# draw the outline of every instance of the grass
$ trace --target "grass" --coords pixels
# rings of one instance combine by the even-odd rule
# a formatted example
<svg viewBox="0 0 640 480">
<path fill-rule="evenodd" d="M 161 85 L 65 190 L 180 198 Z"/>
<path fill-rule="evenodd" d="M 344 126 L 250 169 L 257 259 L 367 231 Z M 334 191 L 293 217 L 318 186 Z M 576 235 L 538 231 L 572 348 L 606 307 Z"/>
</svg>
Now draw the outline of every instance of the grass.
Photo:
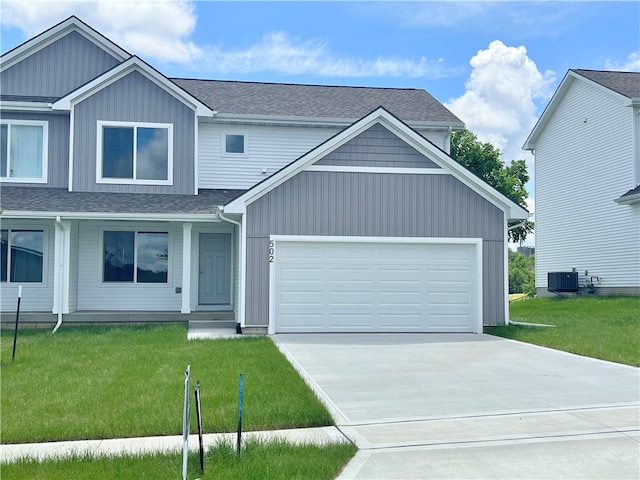
<svg viewBox="0 0 640 480">
<path fill-rule="evenodd" d="M 555 328 L 547 328 L 512 325 L 504 327 L 487 327 L 486 332 L 491 334 L 591 357 L 640 367 L 640 297 L 611 297 L 593 296 L 569 298 L 556 297 L 528 299 L 511 303 L 510 308 L 511 321 L 529 323 L 555 325 Z"/>
<path fill-rule="evenodd" d="M 279 441 L 271 442 L 249 441 L 238 457 L 232 445 L 223 442 L 206 452 L 204 476 L 200 472 L 198 454 L 190 454 L 188 464 L 188 478 L 242 480 L 261 479 L 277 480 L 302 479 L 315 479 L 319 480 L 335 478 L 356 451 L 356 447 L 348 443 L 331 444 L 321 447 L 310 445 L 293 445 Z M 41 462 L 31 459 L 23 459 L 15 463 L 0 465 L 0 477 L 18 480 L 25 479 L 70 480 L 92 478 L 128 478 L 160 480 L 181 478 L 182 466 L 182 454 L 177 452 L 173 453 L 116 457 L 105 457 L 79 456 Z"/>
<path fill-rule="evenodd" d="M 1 443 L 16 443 L 181 434 L 184 392 L 184 372 L 187 365 L 191 364 L 191 431 L 196 431 L 193 386 L 200 380 L 203 426 L 205 433 L 236 431 L 239 374 L 244 373 L 243 429 L 247 431 L 331 425 L 333 421 L 329 413 L 268 337 L 246 337 L 237 339 L 188 341 L 186 326 L 180 325 L 116 327 L 63 327 L 53 336 L 49 330 L 27 329 L 19 331 L 15 364 L 11 364 L 13 331 L 2 331 L 0 356 L 3 363 L 0 382 Z"/>
</svg>

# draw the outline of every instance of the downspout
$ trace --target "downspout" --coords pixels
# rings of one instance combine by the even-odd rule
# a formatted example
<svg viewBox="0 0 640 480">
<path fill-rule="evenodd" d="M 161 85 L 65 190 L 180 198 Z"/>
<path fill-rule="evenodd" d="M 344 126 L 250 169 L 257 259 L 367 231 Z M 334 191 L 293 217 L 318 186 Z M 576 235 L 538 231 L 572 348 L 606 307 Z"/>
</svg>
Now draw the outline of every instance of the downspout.
<svg viewBox="0 0 640 480">
<path fill-rule="evenodd" d="M 242 222 L 237 221 L 226 217 L 223 214 L 224 210 L 224 206 L 217 206 L 218 210 L 217 215 L 220 220 L 230 223 L 238 227 L 239 243 L 239 249 L 238 253 L 239 257 L 239 280 L 238 285 L 239 289 L 238 300 L 238 320 L 236 323 L 236 333 L 242 333 L 241 330 L 243 322 L 244 308 L 244 284 L 245 282 L 243 273 L 244 265 L 244 254 L 243 245 L 245 244 L 244 239 L 244 231 Z"/>
<path fill-rule="evenodd" d="M 63 272 L 62 272 L 64 261 L 62 265 L 56 265 L 56 281 L 59 285 L 58 292 L 58 305 L 57 322 L 51 334 L 55 334 L 58 329 L 61 325 L 63 321 L 63 316 L 62 312 L 63 308 L 64 289 L 62 288 L 63 278 Z M 60 238 L 64 233 L 64 227 L 63 229 L 60 216 L 56 216 L 56 227 L 61 233 Z M 59 245 L 58 248 L 60 252 L 58 260 L 63 260 L 64 250 L 63 245 Z"/>
</svg>

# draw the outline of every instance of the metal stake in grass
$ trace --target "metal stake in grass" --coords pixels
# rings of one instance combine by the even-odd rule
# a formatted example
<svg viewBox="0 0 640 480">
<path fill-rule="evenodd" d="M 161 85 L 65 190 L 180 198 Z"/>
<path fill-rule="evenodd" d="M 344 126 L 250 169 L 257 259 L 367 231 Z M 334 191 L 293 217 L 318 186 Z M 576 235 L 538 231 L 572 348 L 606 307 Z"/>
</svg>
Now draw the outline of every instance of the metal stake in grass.
<svg viewBox="0 0 640 480">
<path fill-rule="evenodd" d="M 18 294 L 16 314 L 15 322 L 14 337 L 12 353 L 12 364 L 15 358 L 17 341 L 18 330 L 19 316 L 21 299 L 22 289 L 22 284 L 18 288 Z"/>
<path fill-rule="evenodd" d="M 199 381 L 196 381 L 195 397 L 197 418 L 197 423 L 199 440 L 199 444 L 200 464 L 201 473 L 204 473 L 204 455 L 203 442 L 202 419 L 201 413 L 200 392 L 200 385 Z"/>
<path fill-rule="evenodd" d="M 189 400 L 190 388 L 190 365 L 188 365 L 185 372 L 184 389 L 184 400 L 183 423 L 183 452 L 182 475 L 183 480 L 187 480 L 187 470 L 188 448 L 189 427 L 190 419 L 190 404 Z"/>
<path fill-rule="evenodd" d="M 237 440 L 237 454 L 240 455 L 241 447 L 242 425 L 243 403 L 243 393 L 244 379 L 244 375 L 241 373 L 239 377 L 239 386 L 238 409 L 238 417 Z"/>
</svg>

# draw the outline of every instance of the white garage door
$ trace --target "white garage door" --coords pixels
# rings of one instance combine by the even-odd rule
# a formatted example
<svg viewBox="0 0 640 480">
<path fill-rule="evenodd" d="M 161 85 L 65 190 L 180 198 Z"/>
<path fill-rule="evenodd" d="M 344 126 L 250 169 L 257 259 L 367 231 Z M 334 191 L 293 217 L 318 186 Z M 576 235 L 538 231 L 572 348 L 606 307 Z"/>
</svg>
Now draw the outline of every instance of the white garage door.
<svg viewBox="0 0 640 480">
<path fill-rule="evenodd" d="M 431 240 L 420 243 L 394 243 L 389 239 L 374 241 L 346 241 L 315 241 L 307 237 L 295 240 L 275 239 L 271 269 L 270 302 L 273 331 L 282 333 L 307 332 L 481 332 L 481 300 L 479 240 L 451 240 L 446 243 L 435 243 Z"/>
</svg>

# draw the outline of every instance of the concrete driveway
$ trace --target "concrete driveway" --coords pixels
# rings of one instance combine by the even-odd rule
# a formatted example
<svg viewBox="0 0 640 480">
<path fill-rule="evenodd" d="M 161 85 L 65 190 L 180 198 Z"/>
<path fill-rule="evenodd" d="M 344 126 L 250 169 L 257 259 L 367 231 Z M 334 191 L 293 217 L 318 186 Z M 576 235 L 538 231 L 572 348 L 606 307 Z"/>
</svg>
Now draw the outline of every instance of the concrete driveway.
<svg viewBox="0 0 640 480">
<path fill-rule="evenodd" d="M 338 478 L 345 479 L 518 478 L 587 478 L 640 479 L 640 371 L 636 368 L 582 357 L 487 335 L 456 334 L 281 334 L 274 336 L 274 341 L 329 407 L 341 431 L 361 449 Z"/>
</svg>

